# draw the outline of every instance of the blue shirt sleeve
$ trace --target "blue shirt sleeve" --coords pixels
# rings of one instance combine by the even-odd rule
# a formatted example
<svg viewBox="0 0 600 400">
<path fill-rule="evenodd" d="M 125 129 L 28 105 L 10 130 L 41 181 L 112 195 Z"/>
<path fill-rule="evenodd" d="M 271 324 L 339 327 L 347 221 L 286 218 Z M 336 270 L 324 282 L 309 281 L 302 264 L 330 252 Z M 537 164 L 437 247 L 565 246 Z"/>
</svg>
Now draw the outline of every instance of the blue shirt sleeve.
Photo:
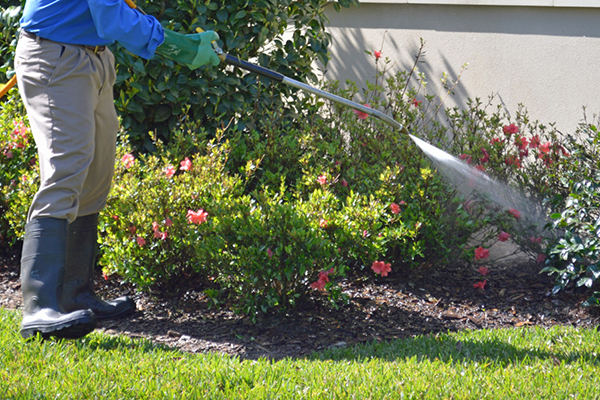
<svg viewBox="0 0 600 400">
<path fill-rule="evenodd" d="M 118 42 L 129 51 L 146 59 L 151 59 L 154 55 L 155 50 L 164 40 L 164 30 L 156 18 L 142 14 L 132 9 L 122 0 L 87 0 L 92 18 L 99 36 L 104 39 Z"/>
</svg>

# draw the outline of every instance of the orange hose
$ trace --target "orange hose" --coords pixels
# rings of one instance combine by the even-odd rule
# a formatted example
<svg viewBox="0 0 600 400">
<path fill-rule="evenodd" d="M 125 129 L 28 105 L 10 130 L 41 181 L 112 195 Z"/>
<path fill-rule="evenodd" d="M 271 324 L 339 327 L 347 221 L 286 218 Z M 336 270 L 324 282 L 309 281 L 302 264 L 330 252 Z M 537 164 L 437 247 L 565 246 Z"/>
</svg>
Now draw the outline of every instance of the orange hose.
<svg viewBox="0 0 600 400">
<path fill-rule="evenodd" d="M 15 84 L 17 80 L 16 79 L 16 75 L 15 75 L 1 88 L 0 89 L 0 98 L 2 98 Z"/>
</svg>

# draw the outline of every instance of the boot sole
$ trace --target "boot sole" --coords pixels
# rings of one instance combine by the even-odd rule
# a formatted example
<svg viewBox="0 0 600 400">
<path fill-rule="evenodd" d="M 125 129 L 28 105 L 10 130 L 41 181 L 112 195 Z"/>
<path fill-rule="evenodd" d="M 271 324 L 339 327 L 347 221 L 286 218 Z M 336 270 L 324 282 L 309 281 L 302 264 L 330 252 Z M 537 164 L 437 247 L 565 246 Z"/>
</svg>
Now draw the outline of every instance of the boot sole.
<svg viewBox="0 0 600 400">
<path fill-rule="evenodd" d="M 43 339 L 47 339 L 54 337 L 61 339 L 78 339 L 92 332 L 97 327 L 97 320 L 95 316 L 92 315 L 81 318 L 56 324 L 40 326 L 22 326 L 20 331 L 21 335 L 24 339 L 29 339 L 34 337 L 39 333 Z"/>
</svg>

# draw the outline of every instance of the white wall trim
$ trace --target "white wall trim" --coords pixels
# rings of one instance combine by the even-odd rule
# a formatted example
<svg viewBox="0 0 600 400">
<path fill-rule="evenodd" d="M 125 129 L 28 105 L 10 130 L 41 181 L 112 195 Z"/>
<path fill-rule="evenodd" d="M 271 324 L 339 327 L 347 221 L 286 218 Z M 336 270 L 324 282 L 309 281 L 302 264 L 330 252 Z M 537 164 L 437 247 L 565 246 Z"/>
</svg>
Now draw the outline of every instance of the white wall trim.
<svg viewBox="0 0 600 400">
<path fill-rule="evenodd" d="M 499 6 L 521 6 L 562 7 L 577 7 L 600 8 L 600 0 L 361 0 L 360 3 L 405 4 L 428 4 L 451 5 L 476 5 Z"/>
</svg>

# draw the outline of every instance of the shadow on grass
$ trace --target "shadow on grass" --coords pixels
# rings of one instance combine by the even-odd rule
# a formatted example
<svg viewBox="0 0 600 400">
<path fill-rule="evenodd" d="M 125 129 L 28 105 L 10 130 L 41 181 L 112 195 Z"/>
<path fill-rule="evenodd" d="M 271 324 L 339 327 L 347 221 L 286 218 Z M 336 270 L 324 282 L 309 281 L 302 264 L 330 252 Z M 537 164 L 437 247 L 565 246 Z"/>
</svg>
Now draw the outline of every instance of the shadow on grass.
<svg viewBox="0 0 600 400">
<path fill-rule="evenodd" d="M 345 349 L 327 351 L 313 355 L 312 359 L 339 361 L 344 360 L 360 361 L 373 358 L 391 362 L 415 358 L 419 361 L 427 360 L 448 363 L 495 363 L 503 366 L 511 364 L 528 364 L 540 361 L 550 361 L 556 365 L 578 363 L 600 364 L 597 354 L 600 347 L 596 331 L 588 330 L 589 337 L 578 345 L 594 347 L 589 350 L 580 350 L 574 345 L 557 345 L 557 350 L 551 350 L 554 345 L 578 333 L 567 327 L 557 327 L 552 329 L 536 328 L 521 328 L 484 331 L 471 331 L 467 333 L 430 335 L 387 342 L 372 343 Z M 543 348 L 536 348 L 534 343 L 544 343 Z M 594 343 L 590 346 L 592 339 Z"/>
</svg>

